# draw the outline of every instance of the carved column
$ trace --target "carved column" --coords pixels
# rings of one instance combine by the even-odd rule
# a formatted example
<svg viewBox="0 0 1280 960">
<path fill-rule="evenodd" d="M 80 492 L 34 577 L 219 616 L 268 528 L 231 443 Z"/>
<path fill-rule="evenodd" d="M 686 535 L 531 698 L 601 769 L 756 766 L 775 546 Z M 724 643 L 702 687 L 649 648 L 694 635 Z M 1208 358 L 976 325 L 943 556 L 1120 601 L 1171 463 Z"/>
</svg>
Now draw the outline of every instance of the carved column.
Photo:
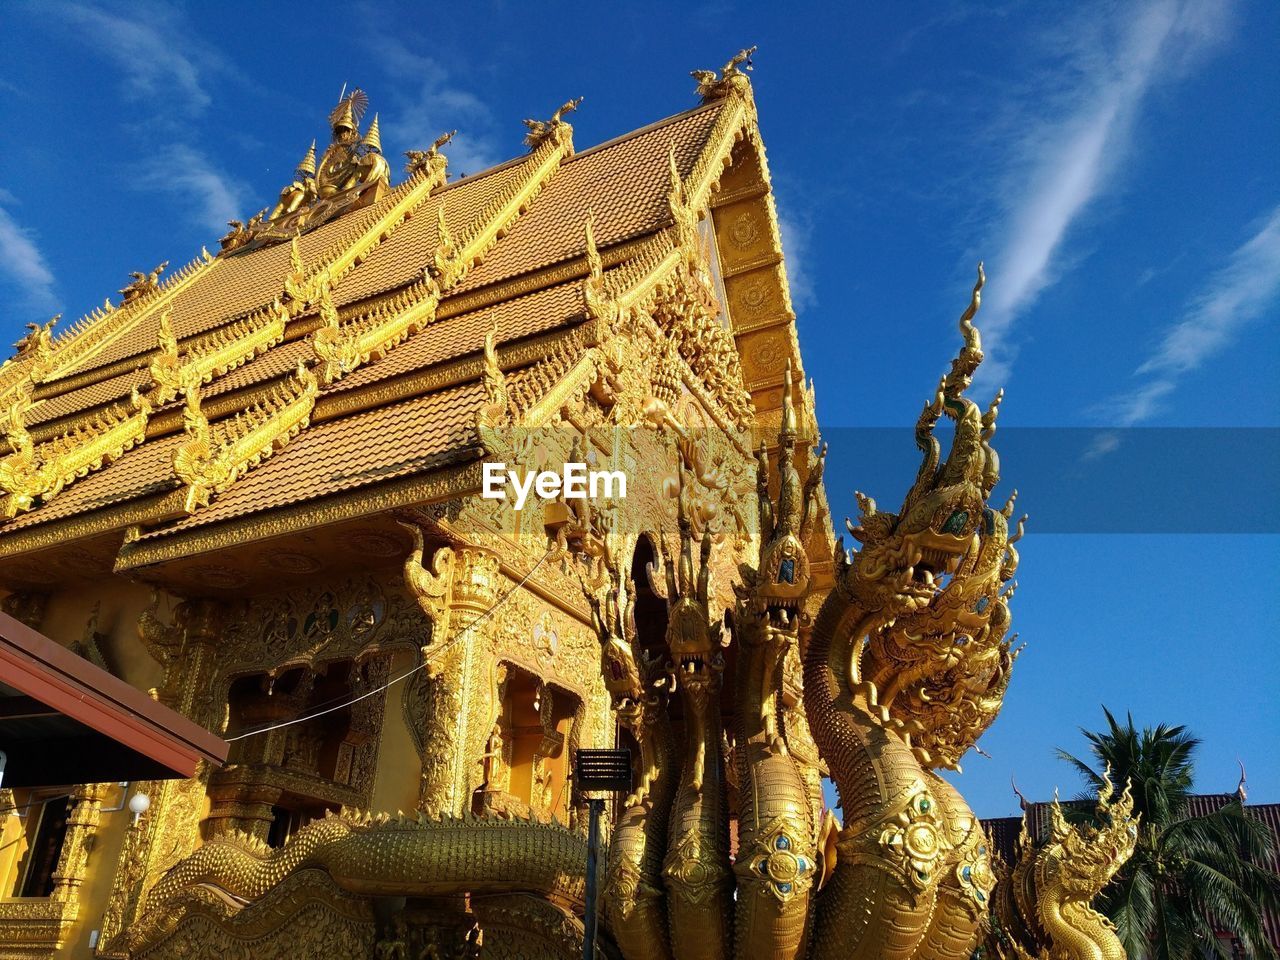
<svg viewBox="0 0 1280 960">
<path fill-rule="evenodd" d="M 54 886 L 51 895 L 51 900 L 78 905 L 80 889 L 86 875 L 88 858 L 99 822 L 102 802 L 105 796 L 107 784 L 88 784 L 75 787 L 70 798 L 71 809 L 57 867 L 53 875 Z"/>
<path fill-rule="evenodd" d="M 422 566 L 421 546 L 405 568 L 410 588 L 433 625 L 431 641 L 423 653 L 428 659 L 429 695 L 425 699 L 426 716 L 419 808 L 425 811 L 463 813 L 469 805 L 472 790 L 478 785 L 482 770 L 479 762 L 493 723 L 484 656 L 480 656 L 482 634 L 488 623 L 473 627 L 501 594 L 499 560 L 494 552 L 469 545 L 440 548 L 431 563 L 433 574 Z"/>
<path fill-rule="evenodd" d="M 127 933 L 144 904 L 146 891 L 167 870 L 194 850 L 199 839 L 199 824 L 210 773 L 202 761 L 194 777 L 184 780 L 145 781 L 134 784 L 134 791 L 146 793 L 151 799 L 151 807 L 126 838 L 102 925 L 97 956 L 123 959 L 128 954 Z M 156 618 L 154 605 L 139 621 L 139 633 L 146 647 L 165 669 L 165 683 L 152 694 L 210 730 L 220 725 L 220 690 L 214 689 L 217 675 L 217 647 L 223 611 L 220 605 L 210 600 L 192 600 L 178 605 L 173 624 L 165 624 Z"/>
<path fill-rule="evenodd" d="M 223 704 L 219 701 L 224 691 L 215 689 L 218 648 L 224 610 L 219 603 L 209 600 L 185 601 L 179 608 L 183 630 L 182 661 L 178 695 L 174 708 L 207 729 L 214 729 L 221 725 Z"/>
</svg>

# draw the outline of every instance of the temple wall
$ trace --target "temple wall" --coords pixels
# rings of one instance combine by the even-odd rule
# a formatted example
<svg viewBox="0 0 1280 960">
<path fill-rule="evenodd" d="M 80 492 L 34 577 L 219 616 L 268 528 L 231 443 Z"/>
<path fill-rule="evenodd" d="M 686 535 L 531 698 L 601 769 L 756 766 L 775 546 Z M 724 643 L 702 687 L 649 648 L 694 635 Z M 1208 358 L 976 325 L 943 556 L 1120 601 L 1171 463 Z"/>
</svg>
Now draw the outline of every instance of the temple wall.
<svg viewBox="0 0 1280 960">
<path fill-rule="evenodd" d="M 417 804 L 421 765 L 421 761 L 405 719 L 404 701 L 407 681 L 402 681 L 391 686 L 387 692 L 384 720 L 380 732 L 379 760 L 373 788 L 372 807 L 377 810 L 413 810 Z M 411 651 L 397 651 L 392 658 L 390 671 L 392 677 L 400 675 L 413 666 L 418 657 Z"/>
</svg>

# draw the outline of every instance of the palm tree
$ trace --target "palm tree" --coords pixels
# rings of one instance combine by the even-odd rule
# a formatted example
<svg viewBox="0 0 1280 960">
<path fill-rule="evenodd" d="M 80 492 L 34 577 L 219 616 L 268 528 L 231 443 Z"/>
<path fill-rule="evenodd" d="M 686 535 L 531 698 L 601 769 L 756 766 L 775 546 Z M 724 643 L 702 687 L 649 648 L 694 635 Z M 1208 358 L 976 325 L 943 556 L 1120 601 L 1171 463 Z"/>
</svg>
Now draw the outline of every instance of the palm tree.
<svg viewBox="0 0 1280 960">
<path fill-rule="evenodd" d="M 1265 865 L 1274 862 L 1276 843 L 1266 825 L 1245 814 L 1239 797 L 1207 816 L 1189 816 L 1187 800 L 1193 786 L 1193 756 L 1200 742 L 1182 726 L 1161 725 L 1137 730 L 1130 715 L 1122 726 L 1104 706 L 1108 729 L 1101 732 L 1082 730 L 1090 744 L 1094 766 L 1059 748 L 1057 756 L 1073 765 L 1086 783 L 1083 798 L 1095 797 L 1107 766 L 1116 785 L 1131 782 L 1135 809 L 1141 816 L 1139 840 L 1134 854 L 1104 890 L 1098 906 L 1113 921 L 1130 960 L 1190 960 L 1213 952 L 1229 960 L 1230 955 L 1214 934 L 1215 922 L 1235 932 L 1249 958 L 1277 958 L 1276 949 L 1268 942 L 1263 926 L 1263 913 L 1280 909 L 1280 878 Z"/>
</svg>

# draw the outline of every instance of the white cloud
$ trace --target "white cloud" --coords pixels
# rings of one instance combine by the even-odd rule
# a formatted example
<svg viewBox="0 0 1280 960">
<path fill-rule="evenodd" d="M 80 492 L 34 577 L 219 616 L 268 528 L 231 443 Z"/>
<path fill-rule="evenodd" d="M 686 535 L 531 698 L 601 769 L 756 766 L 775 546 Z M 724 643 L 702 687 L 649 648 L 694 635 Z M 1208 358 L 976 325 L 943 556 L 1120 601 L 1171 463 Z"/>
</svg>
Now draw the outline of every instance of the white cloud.
<svg viewBox="0 0 1280 960">
<path fill-rule="evenodd" d="M 434 58 L 416 52 L 400 37 L 383 34 L 370 41 L 392 82 L 391 92 L 397 108 L 383 116 L 384 142 L 390 150 L 425 149 L 442 133 L 456 128 L 459 134 L 444 150 L 450 161 L 450 175 L 473 175 L 506 159 L 493 136 L 493 116 L 488 106 L 477 96 L 456 83 L 446 69 Z"/>
<path fill-rule="evenodd" d="M 1081 459 L 1087 462 L 1101 457 L 1114 451 L 1120 447 L 1121 441 L 1119 434 L 1114 431 L 1104 431 L 1097 434 L 1081 455 Z"/>
<path fill-rule="evenodd" d="M 194 54 L 189 31 L 182 29 L 164 9 L 148 5 L 131 6 L 127 15 L 116 15 L 88 4 L 58 3 L 45 9 L 76 29 L 93 49 L 112 60 L 120 70 L 131 95 L 159 106 L 170 107 L 175 105 L 193 114 L 198 113 L 210 104 L 211 98 L 204 87 L 201 76 L 204 53 Z"/>
<path fill-rule="evenodd" d="M 242 217 L 247 190 L 241 184 L 218 170 L 204 154 L 188 144 L 174 144 L 158 153 L 143 169 L 139 186 L 168 193 L 186 208 L 192 221 L 204 229 L 222 232 L 228 220 Z"/>
<path fill-rule="evenodd" d="M 23 227 L 5 207 L 17 205 L 16 199 L 6 191 L 0 188 L 0 276 L 4 287 L 12 289 L 15 295 L 11 303 L 6 305 L 5 313 L 22 315 L 33 311 L 52 312 L 56 309 L 55 278 L 37 244 L 34 234 L 28 229 Z"/>
<path fill-rule="evenodd" d="M 1016 353 L 1007 336 L 1017 320 L 1069 267 L 1065 246 L 1084 215 L 1113 187 L 1134 147 L 1136 124 L 1147 96 L 1157 84 L 1182 74 L 1220 40 L 1227 17 L 1226 2 L 1182 2 L 1158 0 L 1137 7 L 1121 6 L 1130 19 L 1123 23 L 1105 22 L 1072 39 L 1059 32 L 1054 42 L 1069 45 L 1065 62 L 1055 65 L 1050 87 L 1022 107 L 1013 121 L 1023 132 L 1012 151 L 1014 159 L 997 192 L 1003 199 L 998 234 L 991 246 L 997 253 L 987 262 L 993 282 L 985 299 L 983 333 L 989 361 L 982 372 L 983 381 L 1003 380 Z"/>
<path fill-rule="evenodd" d="M 780 214 L 778 220 L 785 260 L 787 276 L 793 307 L 797 312 L 815 305 L 817 301 L 812 275 L 807 268 L 811 245 L 812 227 L 808 220 Z"/>
<path fill-rule="evenodd" d="M 1254 234 L 1231 254 L 1224 266 L 1211 276 L 1200 292 L 1190 301 L 1180 318 L 1167 329 L 1151 356 L 1136 369 L 1135 376 L 1146 379 L 1134 388 L 1115 397 L 1103 409 L 1118 425 L 1131 426 L 1154 417 L 1164 400 L 1172 394 L 1182 376 L 1200 367 L 1208 358 L 1228 345 L 1241 327 L 1262 315 L 1280 296 L 1280 205 L 1271 211 Z"/>
<path fill-rule="evenodd" d="M 139 139 L 158 140 L 163 132 L 163 144 L 150 148 L 129 181 L 133 188 L 170 195 L 200 229 L 221 231 L 232 217 L 243 218 L 246 191 L 238 182 L 222 173 L 199 147 L 199 131 L 195 121 L 212 102 L 207 86 L 207 75 L 222 68 L 220 59 L 174 11 L 147 3 L 131 6 L 126 13 L 116 13 L 93 4 L 60 2 L 41 9 L 42 16 L 50 14 L 118 69 L 126 95 L 147 105 L 136 135 Z"/>
</svg>

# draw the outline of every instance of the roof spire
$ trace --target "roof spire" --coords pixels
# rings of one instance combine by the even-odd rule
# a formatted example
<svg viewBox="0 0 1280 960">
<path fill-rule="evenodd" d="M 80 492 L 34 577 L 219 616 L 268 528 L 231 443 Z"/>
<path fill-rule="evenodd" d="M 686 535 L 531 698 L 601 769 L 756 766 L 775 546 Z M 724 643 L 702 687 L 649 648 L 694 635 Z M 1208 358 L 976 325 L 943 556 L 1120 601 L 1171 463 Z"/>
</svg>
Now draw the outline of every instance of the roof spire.
<svg viewBox="0 0 1280 960">
<path fill-rule="evenodd" d="M 316 173 L 316 142 L 314 138 L 307 152 L 296 168 L 297 172 L 314 177 Z"/>
<path fill-rule="evenodd" d="M 331 112 L 329 118 L 331 126 L 335 133 L 344 128 L 353 131 L 358 130 L 358 125 L 368 105 L 368 97 L 362 90 L 356 88 L 342 98 Z"/>
<path fill-rule="evenodd" d="M 348 99 L 343 101 L 335 111 L 335 115 L 332 124 L 335 131 L 344 128 L 355 129 L 356 125 L 350 100 Z"/>
<path fill-rule="evenodd" d="M 375 113 L 373 120 L 362 140 L 362 144 L 377 153 L 381 153 L 381 147 L 379 121 L 378 114 Z"/>
</svg>

